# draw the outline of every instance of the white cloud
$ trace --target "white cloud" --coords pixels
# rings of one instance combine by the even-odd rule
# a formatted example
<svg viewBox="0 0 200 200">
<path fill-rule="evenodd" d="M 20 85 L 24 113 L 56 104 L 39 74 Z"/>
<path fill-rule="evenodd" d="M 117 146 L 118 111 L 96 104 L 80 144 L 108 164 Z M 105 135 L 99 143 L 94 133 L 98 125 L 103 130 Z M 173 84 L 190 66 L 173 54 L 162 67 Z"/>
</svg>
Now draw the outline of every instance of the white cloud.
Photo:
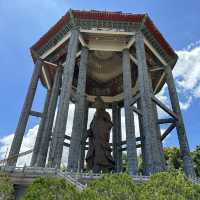
<svg viewBox="0 0 200 200">
<path fill-rule="evenodd" d="M 168 107 L 170 108 L 171 106 L 167 93 L 167 85 L 165 84 L 161 90 L 156 96 L 158 99 Z M 168 114 L 162 109 L 158 106 L 157 105 L 158 118 L 164 118 L 168 116 Z"/>
<path fill-rule="evenodd" d="M 20 151 L 20 152 L 24 152 L 33 149 L 37 133 L 39 125 L 35 125 L 32 129 L 29 129 L 27 133 L 24 136 Z M 0 139 L 0 160 L 3 159 L 8 156 L 8 151 L 9 153 L 10 148 L 14 135 L 15 134 L 10 134 L 6 136 L 1 138 Z M 72 126 L 73 122 L 74 110 L 74 105 L 72 104 L 70 104 L 69 108 L 68 121 L 67 125 L 66 134 L 71 135 Z M 20 166 L 29 165 L 31 160 L 32 152 L 31 154 L 24 156 L 18 159 L 17 166 Z M 64 148 L 62 160 L 62 163 L 66 164 L 67 162 L 68 152 L 69 151 Z"/>
<path fill-rule="evenodd" d="M 195 96 L 193 97 L 199 98 L 200 96 L 200 85 L 198 85 L 194 90 L 193 95 Z"/>
<path fill-rule="evenodd" d="M 181 110 L 185 110 L 189 109 L 192 104 L 193 97 L 194 98 L 199 98 L 200 96 L 200 41 L 198 41 L 188 45 L 185 49 L 176 51 L 179 57 L 176 65 L 174 68 L 173 73 L 176 83 L 177 91 L 179 95 L 180 104 Z M 170 102 L 167 93 L 167 88 L 165 84 L 163 88 L 157 96 L 163 103 L 170 107 Z M 159 109 L 158 108 L 158 112 L 161 117 L 165 116 L 165 113 Z"/>
<path fill-rule="evenodd" d="M 28 130 L 27 134 L 25 134 L 21 147 L 20 152 L 24 152 L 29 150 L 32 149 L 35 142 L 36 134 L 37 136 L 38 124 L 31 129 Z M 8 151 L 9 153 L 10 148 L 14 135 L 15 134 L 11 134 L 2 138 L 0 138 L 0 145 L 1 143 L 0 152 L 0 159 L 3 159 L 8 156 Z M 17 166 L 23 166 L 24 164 L 29 165 L 31 156 L 31 154 L 24 156 L 18 159 Z"/>
<path fill-rule="evenodd" d="M 186 110 L 191 106 L 192 102 L 192 98 L 190 95 L 189 97 L 185 102 L 181 102 L 180 100 L 180 107 L 182 110 Z"/>
<path fill-rule="evenodd" d="M 182 110 L 187 110 L 191 106 L 193 98 L 200 98 L 200 41 L 190 44 L 186 49 L 175 52 L 179 55 L 179 59 L 173 71 L 174 76 L 176 80 L 177 88 L 178 93 L 181 98 L 180 105 Z M 25 134 L 20 152 L 23 152 L 33 148 L 38 129 L 38 125 L 36 125 Z M 4 159 L 6 152 L 8 153 L 14 134 L 10 134 L 6 136 L 1 138 L 0 139 L 0 159 Z M 71 135 L 73 122 L 74 112 L 74 105 L 70 104 L 69 108 L 68 121 L 66 130 L 66 134 Z M 163 103 L 170 107 L 170 102 L 168 97 L 166 84 L 157 96 Z M 122 135 L 122 139 L 124 140 L 126 139 L 125 132 L 125 122 L 124 109 L 122 109 L 121 114 Z M 29 166 L 31 154 L 18 159 L 18 165 L 24 165 L 25 163 Z M 67 161 L 68 153 L 68 149 L 64 148 L 62 160 L 62 164 L 66 165 Z M 135 115 L 135 129 L 136 137 L 140 136 L 139 135 L 139 125 L 137 117 Z M 95 109 L 89 109 L 88 124 L 88 128 L 94 114 Z M 165 117 L 167 115 L 160 109 L 158 108 L 159 118 Z M 110 115 L 112 110 L 109 110 Z M 184 101 L 182 100 L 184 96 Z"/>
<path fill-rule="evenodd" d="M 39 125 L 37 125 L 30 129 L 28 131 L 26 135 L 25 133 L 20 151 L 20 152 L 24 152 L 33 149 Z M 1 138 L 0 137 L 0 142 L 1 146 L 0 147 L 0 159 L 4 159 L 8 154 L 14 135 L 15 134 L 10 134 L 6 136 Z M 75 107 L 74 104 L 70 104 L 69 107 L 68 121 L 66 129 L 66 133 L 67 135 L 71 135 L 72 129 L 73 124 L 74 112 Z M 28 154 L 30 155 L 23 156 L 18 159 L 17 166 L 22 166 L 27 165 L 27 167 L 30 163 L 31 158 L 32 154 Z M 121 114 L 121 118 L 122 124 L 121 122 L 122 128 L 122 140 L 126 140 L 125 131 L 125 122 L 124 109 L 122 109 Z M 62 161 L 62 165 L 66 166 L 67 165 L 68 153 L 69 153 L 68 148 L 64 147 L 63 150 Z M 135 122 L 135 131 L 136 137 L 139 137 L 139 127 L 138 118 L 135 114 L 134 116 Z M 88 129 L 91 122 L 95 112 L 95 109 L 89 109 L 88 122 Z M 112 118 L 112 113 L 111 109 L 106 110 L 108 111 Z M 112 139 L 112 133 L 111 135 L 110 142 Z M 70 141 L 65 140 L 65 142 L 69 142 Z"/>
<path fill-rule="evenodd" d="M 37 125 L 30 129 L 28 130 L 27 134 L 24 135 L 23 141 L 21 147 L 20 152 L 23 152 L 33 149 L 39 125 Z M 10 134 L 6 136 L 1 138 L 0 139 L 0 160 L 3 159 L 8 156 L 8 151 L 9 153 L 10 148 L 14 135 L 15 134 Z M 74 104 L 70 104 L 69 107 L 68 122 L 66 128 L 66 134 L 70 136 L 72 131 L 73 121 L 74 115 L 74 111 L 75 107 Z M 17 166 L 22 166 L 27 165 L 27 167 L 30 163 L 31 158 L 32 154 L 29 154 L 18 159 Z M 68 148 L 65 147 L 63 148 L 62 165 L 66 165 L 67 164 L 68 152 Z M 89 109 L 88 122 L 88 128 L 89 126 L 95 113 L 95 109 Z M 108 110 L 108 111 L 112 116 L 111 110 Z M 64 141 L 67 142 L 67 140 Z M 55 124 L 55 119 L 54 122 Z"/>
<path fill-rule="evenodd" d="M 192 44 L 188 46 L 188 48 L 184 50 L 176 51 L 179 57 L 178 61 L 174 69 L 173 73 L 177 81 L 177 85 L 180 92 L 185 93 L 183 92 L 188 92 L 188 94 L 195 97 L 199 96 L 195 94 L 195 90 L 197 94 L 198 89 L 196 89 L 200 87 L 200 41 L 197 42 Z"/>
</svg>

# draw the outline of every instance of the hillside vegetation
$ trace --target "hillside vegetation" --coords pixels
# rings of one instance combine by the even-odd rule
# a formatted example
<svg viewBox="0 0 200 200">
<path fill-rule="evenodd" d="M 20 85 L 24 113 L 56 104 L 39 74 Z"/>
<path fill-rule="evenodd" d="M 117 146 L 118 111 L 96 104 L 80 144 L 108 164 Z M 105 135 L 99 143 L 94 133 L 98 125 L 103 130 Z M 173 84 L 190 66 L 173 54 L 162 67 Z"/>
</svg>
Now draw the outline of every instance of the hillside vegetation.
<svg viewBox="0 0 200 200">
<path fill-rule="evenodd" d="M 174 170 L 170 172 L 162 172 L 151 176 L 149 180 L 143 183 L 136 184 L 129 175 L 125 173 L 115 174 L 108 174 L 96 180 L 90 182 L 85 190 L 81 192 L 77 190 L 74 186 L 67 182 L 63 179 L 50 177 L 42 177 L 37 179 L 31 184 L 22 198 L 22 200 L 89 200 L 200 200 L 200 186 L 192 184 L 184 175 L 181 170 Z M 8 176 L 4 174 L 0 174 L 0 200 L 14 200 L 14 189 Z"/>
<path fill-rule="evenodd" d="M 172 172 L 166 172 L 158 173 L 152 176 L 151 176 L 150 180 L 142 184 L 137 184 L 133 182 L 132 178 L 125 173 L 118 174 L 106 175 L 99 179 L 94 181 L 91 181 L 88 186 L 85 190 L 81 192 L 77 191 L 74 187 L 62 179 L 52 178 L 41 178 L 35 181 L 28 189 L 26 193 L 23 198 L 23 200 L 30 200 L 34 199 L 43 200 L 105 200 L 169 200 L 200 200 L 200 186 L 193 184 L 186 179 L 182 172 L 178 171 Z"/>
<path fill-rule="evenodd" d="M 3 173 L 0 173 L 0 200 L 14 200 L 14 189 L 12 184 L 8 176 Z"/>
</svg>

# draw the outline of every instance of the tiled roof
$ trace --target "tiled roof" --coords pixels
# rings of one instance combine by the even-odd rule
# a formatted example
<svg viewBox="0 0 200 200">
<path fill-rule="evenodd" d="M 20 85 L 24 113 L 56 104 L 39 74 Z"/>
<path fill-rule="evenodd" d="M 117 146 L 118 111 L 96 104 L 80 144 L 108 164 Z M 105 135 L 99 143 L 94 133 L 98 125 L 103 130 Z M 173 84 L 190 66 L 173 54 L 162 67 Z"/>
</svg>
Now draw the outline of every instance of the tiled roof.
<svg viewBox="0 0 200 200">
<path fill-rule="evenodd" d="M 144 14 L 135 14 L 118 12 L 98 11 L 94 10 L 88 11 L 72 10 L 73 15 L 75 18 L 84 19 L 104 20 L 115 21 L 124 21 L 136 23 L 142 23 L 144 18 L 146 17 L 144 24 L 145 26 L 154 37 L 169 56 L 175 56 L 176 54 L 162 35 L 158 30 L 149 17 Z M 32 49 L 37 50 L 43 46 L 50 38 L 60 30 L 69 22 L 69 18 L 70 18 L 69 12 L 67 12 L 66 15 L 61 18 L 55 25 L 34 44 L 31 48 Z"/>
</svg>

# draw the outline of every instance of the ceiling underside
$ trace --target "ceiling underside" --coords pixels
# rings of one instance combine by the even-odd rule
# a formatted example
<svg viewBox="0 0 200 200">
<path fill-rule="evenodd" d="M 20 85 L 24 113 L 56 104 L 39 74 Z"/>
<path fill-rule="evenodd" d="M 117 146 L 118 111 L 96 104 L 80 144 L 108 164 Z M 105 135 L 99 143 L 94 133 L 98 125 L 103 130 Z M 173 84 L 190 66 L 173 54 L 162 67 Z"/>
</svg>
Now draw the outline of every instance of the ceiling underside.
<svg viewBox="0 0 200 200">
<path fill-rule="evenodd" d="M 128 48 L 130 53 L 130 59 L 133 95 L 138 91 L 137 76 L 137 65 L 136 52 L 134 40 L 134 28 L 140 25 L 135 21 L 134 23 L 125 21 L 121 23 L 117 22 L 92 20 L 78 19 L 77 17 L 76 22 L 80 27 L 80 33 L 81 37 L 78 49 L 74 73 L 72 96 L 74 92 L 75 94 L 78 78 L 81 49 L 85 44 L 89 50 L 87 72 L 86 93 L 89 101 L 93 101 L 96 95 L 103 96 L 104 100 L 108 103 L 115 101 L 123 101 L 123 85 L 122 62 L 122 51 L 124 48 Z M 162 67 L 169 62 L 171 67 L 173 68 L 177 60 L 177 56 L 164 40 L 152 24 L 152 22 L 144 23 L 144 25 L 156 33 L 152 36 L 145 27 L 143 30 L 146 56 L 146 60 L 154 92 L 157 93 L 162 87 L 165 81 L 163 72 L 155 69 Z M 70 22 L 67 14 L 43 37 L 30 49 L 36 51 L 40 57 L 49 62 L 60 65 L 65 61 L 68 48 L 68 43 L 70 36 Z M 45 66 L 46 76 L 43 72 L 41 75 L 41 80 L 45 87 L 47 87 L 47 80 L 51 85 L 53 82 L 56 67 L 46 64 Z M 171 54 L 165 52 L 155 39 L 156 36 L 166 47 L 166 50 Z M 54 34 L 64 26 L 69 29 L 62 29 L 61 36 Z M 141 20 L 145 15 L 138 15 L 139 19 L 133 18 L 135 20 Z M 32 54 L 34 62 L 36 57 Z M 129 16 L 125 15 L 124 20 Z M 52 35 L 49 39 L 47 35 Z M 52 40 L 52 37 L 56 37 L 56 39 Z M 132 15 L 130 15 L 130 19 L 132 20 Z M 86 17 L 81 15 L 78 17 Z M 67 21 L 68 25 L 64 25 Z M 111 24 L 114 28 L 110 28 Z M 43 46 L 40 45 L 44 42 Z"/>
</svg>

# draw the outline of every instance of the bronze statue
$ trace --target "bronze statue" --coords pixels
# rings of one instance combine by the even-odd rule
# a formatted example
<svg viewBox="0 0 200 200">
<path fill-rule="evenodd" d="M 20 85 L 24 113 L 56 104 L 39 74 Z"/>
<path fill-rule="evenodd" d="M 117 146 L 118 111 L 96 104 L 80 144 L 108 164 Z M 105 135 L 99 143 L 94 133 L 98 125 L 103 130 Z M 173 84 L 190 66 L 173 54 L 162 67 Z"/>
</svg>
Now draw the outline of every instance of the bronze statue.
<svg viewBox="0 0 200 200">
<path fill-rule="evenodd" d="M 110 132 L 111 129 L 113 125 L 109 113 L 105 111 L 105 106 L 103 100 L 99 97 L 98 96 L 95 100 L 94 106 L 96 107 L 96 111 L 92 121 L 90 125 L 90 129 L 87 132 L 89 140 L 89 147 L 86 158 L 87 166 L 87 168 L 93 170 L 94 173 L 97 173 L 101 171 L 106 172 L 106 171 L 110 171 L 114 169 L 114 161 L 111 155 L 111 149 L 109 144 Z"/>
</svg>

